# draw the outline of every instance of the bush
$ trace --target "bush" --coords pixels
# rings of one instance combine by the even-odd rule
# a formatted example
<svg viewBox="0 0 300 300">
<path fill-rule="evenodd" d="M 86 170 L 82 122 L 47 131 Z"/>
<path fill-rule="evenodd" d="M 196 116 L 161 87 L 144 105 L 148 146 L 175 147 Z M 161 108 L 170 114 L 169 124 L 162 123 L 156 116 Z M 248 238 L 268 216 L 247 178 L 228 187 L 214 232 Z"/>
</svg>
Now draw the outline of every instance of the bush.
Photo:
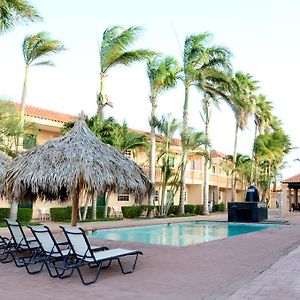
<svg viewBox="0 0 300 300">
<path fill-rule="evenodd" d="M 10 208 L 0 208 L 0 223 L 3 223 L 5 218 L 9 218 L 10 212 Z"/>
<path fill-rule="evenodd" d="M 18 211 L 17 217 L 18 221 L 23 222 L 27 222 L 31 221 L 32 217 L 32 212 L 33 212 L 32 208 L 19 208 Z M 9 218 L 10 214 L 10 208 L 0 208 L 0 223 L 4 223 L 5 222 L 4 220 L 5 218 Z"/>
<path fill-rule="evenodd" d="M 202 215 L 203 213 L 203 205 L 195 205 L 195 209 L 194 213 L 197 215 Z"/>
<path fill-rule="evenodd" d="M 218 203 L 220 204 L 215 204 L 213 210 L 216 211 L 221 211 L 219 212 L 223 211 L 221 212 L 225 211 L 225 207 L 224 203 Z"/>
<path fill-rule="evenodd" d="M 97 206 L 96 211 L 96 213 L 97 219 L 105 217 L 104 216 L 105 206 Z M 92 220 L 92 207 L 90 207 L 92 206 L 88 207 L 87 216 L 86 215 L 86 220 Z M 84 207 L 81 207 L 81 212 L 83 217 L 84 210 Z M 107 214 L 109 215 L 111 209 L 112 208 L 108 207 L 108 212 Z"/>
<path fill-rule="evenodd" d="M 52 221 L 61 222 L 69 222 L 71 219 L 72 207 L 70 206 L 66 207 L 60 207 L 50 208 L 51 219 Z"/>
<path fill-rule="evenodd" d="M 33 209 L 31 208 L 19 208 L 18 210 L 17 217 L 18 221 L 23 222 L 27 222 L 31 221 L 32 217 Z"/>
<path fill-rule="evenodd" d="M 129 218 L 129 219 L 133 218 L 137 218 L 140 217 L 141 214 L 145 208 L 145 206 L 122 206 L 122 213 L 124 218 Z"/>
<path fill-rule="evenodd" d="M 195 214 L 195 207 L 196 209 L 195 205 L 187 204 L 185 205 L 184 206 L 184 210 L 185 214 Z"/>
<path fill-rule="evenodd" d="M 177 205 L 172 205 L 169 207 L 168 214 L 167 213 L 168 217 L 170 215 L 178 215 L 179 206 Z"/>
</svg>

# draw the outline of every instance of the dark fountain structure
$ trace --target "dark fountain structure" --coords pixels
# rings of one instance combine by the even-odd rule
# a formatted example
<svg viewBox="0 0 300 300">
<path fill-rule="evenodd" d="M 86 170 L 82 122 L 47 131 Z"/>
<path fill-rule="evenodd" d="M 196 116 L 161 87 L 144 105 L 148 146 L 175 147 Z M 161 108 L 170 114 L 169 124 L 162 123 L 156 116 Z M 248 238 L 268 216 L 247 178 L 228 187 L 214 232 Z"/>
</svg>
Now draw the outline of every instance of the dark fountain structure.
<svg viewBox="0 0 300 300">
<path fill-rule="evenodd" d="M 257 187 L 253 185 L 248 187 L 245 202 L 228 202 L 228 222 L 258 222 L 263 221 L 268 219 L 267 203 L 259 201 L 259 195 Z"/>
</svg>

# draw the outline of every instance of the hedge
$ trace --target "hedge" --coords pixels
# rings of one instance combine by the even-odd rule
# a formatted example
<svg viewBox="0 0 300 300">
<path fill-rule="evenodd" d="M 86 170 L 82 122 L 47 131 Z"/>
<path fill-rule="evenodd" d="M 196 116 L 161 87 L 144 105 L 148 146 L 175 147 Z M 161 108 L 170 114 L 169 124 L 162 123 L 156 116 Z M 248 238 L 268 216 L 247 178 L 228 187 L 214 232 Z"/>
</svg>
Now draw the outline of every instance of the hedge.
<svg viewBox="0 0 300 300">
<path fill-rule="evenodd" d="M 128 219 L 134 218 L 139 218 L 145 208 L 145 206 L 122 206 L 122 213 L 124 218 L 130 218 Z"/>
<path fill-rule="evenodd" d="M 218 204 L 214 204 L 213 210 L 216 211 L 225 211 L 225 207 L 224 203 L 220 203 Z"/>
<path fill-rule="evenodd" d="M 50 212 L 51 218 L 52 221 L 61 222 L 67 222 L 71 220 L 72 207 L 70 206 L 66 207 L 60 207 L 50 208 Z"/>
<path fill-rule="evenodd" d="M 33 212 L 32 208 L 19 208 L 18 211 L 17 217 L 18 221 L 23 222 L 27 222 L 31 221 Z M 10 214 L 10 208 L 0 208 L 0 223 L 3 223 L 5 218 L 9 218 Z"/>
<path fill-rule="evenodd" d="M 66 207 L 60 207 L 50 208 L 51 219 L 52 221 L 61 222 L 69 222 L 71 221 L 72 207 L 70 206 Z M 104 215 L 104 211 L 105 207 L 103 206 L 97 206 L 97 213 L 96 211 L 97 218 L 102 218 Z M 87 213 L 86 220 L 91 221 L 92 219 L 92 207 L 88 207 L 88 211 Z M 85 207 L 81 207 L 81 212 L 83 216 L 84 208 Z M 108 208 L 108 215 L 110 211 L 110 208 Z"/>
<path fill-rule="evenodd" d="M 5 218 L 9 218 L 10 212 L 10 208 L 0 208 L 0 223 L 4 223 L 5 222 L 4 220 Z"/>
</svg>

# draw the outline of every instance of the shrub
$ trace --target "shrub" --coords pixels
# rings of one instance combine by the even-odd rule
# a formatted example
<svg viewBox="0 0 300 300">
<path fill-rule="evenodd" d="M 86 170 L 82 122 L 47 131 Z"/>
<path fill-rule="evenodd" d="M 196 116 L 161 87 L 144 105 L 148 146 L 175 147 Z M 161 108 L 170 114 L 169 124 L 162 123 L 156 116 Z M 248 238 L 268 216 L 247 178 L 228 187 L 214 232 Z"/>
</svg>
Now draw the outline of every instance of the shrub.
<svg viewBox="0 0 300 300">
<path fill-rule="evenodd" d="M 178 211 L 179 207 L 178 205 L 172 205 L 169 207 L 168 214 L 167 213 L 168 217 L 170 215 L 178 215 Z"/>
<path fill-rule="evenodd" d="M 27 222 L 31 221 L 32 217 L 33 209 L 31 208 L 19 208 L 18 210 L 17 217 L 18 221 L 23 222 Z"/>
<path fill-rule="evenodd" d="M 72 207 L 70 206 L 66 207 L 60 207 L 50 208 L 51 219 L 52 221 L 61 222 L 69 222 L 71 219 Z"/>
<path fill-rule="evenodd" d="M 97 219 L 105 217 L 104 216 L 105 206 L 97 206 L 96 211 L 96 213 Z M 92 206 L 88 207 L 87 216 L 86 215 L 86 220 L 92 220 L 92 207 L 90 207 Z M 84 211 L 84 207 L 81 207 L 81 212 L 83 216 Z M 109 216 L 110 210 L 112 208 L 108 207 L 108 213 L 107 213 Z"/>
<path fill-rule="evenodd" d="M 27 222 L 31 221 L 32 217 L 32 212 L 33 212 L 32 208 L 19 208 L 18 211 L 17 217 L 18 221 L 23 222 Z M 9 218 L 10 214 L 10 208 L 0 208 L 0 223 L 4 223 L 5 222 L 4 220 L 5 218 Z"/>
<path fill-rule="evenodd" d="M 202 215 L 203 213 L 203 205 L 195 205 L 195 209 L 194 213 L 198 215 Z"/>
<path fill-rule="evenodd" d="M 215 204 L 213 210 L 216 211 L 225 211 L 225 207 L 224 203 L 218 203 L 220 204 Z"/>
<path fill-rule="evenodd" d="M 196 209 L 195 205 L 187 204 L 183 206 L 185 207 L 184 208 L 185 214 L 195 214 L 195 207 Z"/>
<path fill-rule="evenodd" d="M 124 218 L 136 218 L 140 217 L 141 214 L 145 208 L 145 206 L 122 206 L 122 213 Z"/>
<path fill-rule="evenodd" d="M 10 212 L 10 208 L 0 208 L 0 223 L 3 223 L 5 218 L 9 218 Z"/>
</svg>

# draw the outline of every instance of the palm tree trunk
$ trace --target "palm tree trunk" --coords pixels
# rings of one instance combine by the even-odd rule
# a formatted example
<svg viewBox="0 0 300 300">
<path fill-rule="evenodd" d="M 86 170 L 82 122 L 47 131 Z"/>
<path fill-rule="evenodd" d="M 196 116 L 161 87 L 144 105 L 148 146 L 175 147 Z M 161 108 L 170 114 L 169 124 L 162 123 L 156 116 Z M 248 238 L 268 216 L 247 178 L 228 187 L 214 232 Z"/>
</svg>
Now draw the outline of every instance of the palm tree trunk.
<svg viewBox="0 0 300 300">
<path fill-rule="evenodd" d="M 181 173 L 180 182 L 180 191 L 179 210 L 179 214 L 184 214 L 184 203 L 186 195 L 185 196 L 186 181 L 185 172 L 187 160 L 187 152 L 184 140 L 185 140 L 185 137 L 188 126 L 188 110 L 189 92 L 188 87 L 185 87 L 185 98 L 183 110 L 183 127 L 181 135 L 182 147 L 182 152 L 180 170 L 181 170 L 180 175 Z"/>
<path fill-rule="evenodd" d="M 156 99 L 153 97 L 151 97 L 152 108 L 151 111 L 151 118 L 150 122 L 151 130 L 150 136 L 151 142 L 150 163 L 150 179 L 154 186 L 155 186 L 155 175 L 156 155 L 156 143 L 155 130 L 156 106 L 157 108 Z M 152 205 L 154 197 L 155 190 L 153 190 L 153 191 L 148 199 L 149 199 L 148 204 L 149 206 Z"/>
<path fill-rule="evenodd" d="M 22 96 L 21 100 L 20 115 L 20 129 L 22 134 L 23 134 L 25 119 L 25 113 L 27 94 L 27 86 L 28 76 L 29 66 L 27 65 L 25 65 L 25 69 L 23 87 Z M 17 139 L 17 143 L 16 147 L 18 154 L 22 148 L 23 140 L 23 136 L 18 136 Z"/>
<path fill-rule="evenodd" d="M 88 210 L 89 199 L 90 198 L 86 197 L 86 202 L 85 203 L 84 210 L 82 218 L 85 222 L 86 219 Z"/>
<path fill-rule="evenodd" d="M 203 180 L 203 214 L 208 214 L 209 212 L 208 202 L 209 194 L 209 177 L 208 173 L 209 171 L 209 161 L 208 157 L 205 157 L 204 167 Z M 208 99 L 204 99 L 203 107 L 203 111 L 204 115 L 203 120 L 205 124 L 205 134 L 208 139 L 209 135 L 210 115 L 210 109 Z M 205 145 L 205 151 L 207 155 L 209 153 L 209 149 L 208 145 Z"/>
<path fill-rule="evenodd" d="M 235 170 L 237 154 L 237 147 L 238 133 L 239 125 L 237 120 L 236 122 L 235 134 L 234 149 L 233 155 L 232 168 L 231 182 L 232 192 L 232 201 L 235 202 L 237 201 L 236 188 L 236 174 Z"/>
<path fill-rule="evenodd" d="M 17 203 L 16 199 L 13 199 L 11 203 L 10 210 L 10 217 L 8 217 L 12 220 L 17 220 L 18 205 L 18 201 Z"/>
<path fill-rule="evenodd" d="M 100 76 L 100 90 L 97 101 L 98 109 L 97 107 L 97 112 L 101 120 L 105 119 L 104 118 L 104 114 L 105 100 L 104 87 L 104 83 L 105 75 L 101 73 Z"/>
<path fill-rule="evenodd" d="M 110 192 L 106 192 L 105 195 L 105 205 L 104 214 L 104 218 L 107 218 L 108 214 L 109 201 L 111 193 Z"/>
<path fill-rule="evenodd" d="M 97 217 L 97 202 L 98 198 L 96 194 L 93 196 L 92 203 L 92 220 L 95 221 L 96 221 Z"/>
<path fill-rule="evenodd" d="M 254 171 L 256 167 L 255 154 L 254 149 L 254 145 L 257 135 L 258 128 L 257 124 L 255 124 L 254 141 L 253 140 L 252 155 L 251 169 L 250 178 L 250 182 L 251 180 L 250 184 L 253 184 L 254 179 L 254 175 L 255 171 Z"/>
</svg>

